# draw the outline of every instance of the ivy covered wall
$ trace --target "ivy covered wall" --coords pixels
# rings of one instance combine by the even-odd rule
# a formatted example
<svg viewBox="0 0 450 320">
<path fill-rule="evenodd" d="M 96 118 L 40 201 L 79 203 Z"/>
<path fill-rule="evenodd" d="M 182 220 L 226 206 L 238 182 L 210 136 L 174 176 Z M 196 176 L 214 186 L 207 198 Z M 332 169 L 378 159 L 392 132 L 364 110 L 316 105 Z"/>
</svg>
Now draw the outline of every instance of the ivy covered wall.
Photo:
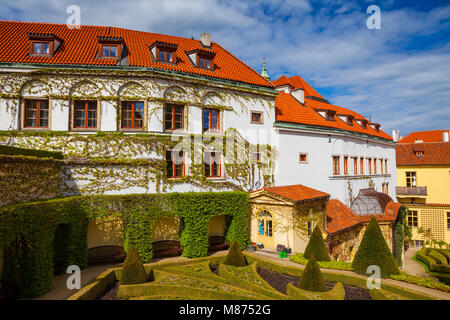
<svg viewBox="0 0 450 320">
<path fill-rule="evenodd" d="M 236 129 L 228 129 L 224 135 L 206 136 L 190 134 L 176 137 L 158 134 L 144 133 L 132 135 L 114 132 L 100 132 L 96 134 L 86 134 L 55 131 L 36 132 L 32 131 L 0 131 L 0 144 L 14 143 L 17 147 L 63 152 L 65 158 L 62 162 L 62 195 L 148 193 L 175 191 L 177 192 L 192 191 L 254 190 L 259 186 L 272 184 L 277 151 L 267 144 L 252 144 L 243 138 Z M 166 168 L 165 149 L 178 148 L 186 153 L 185 177 L 178 179 L 167 179 Z M 205 179 L 203 153 L 208 147 L 223 153 L 223 177 L 219 179 Z M 262 158 L 257 160 L 253 157 L 254 152 L 260 152 Z"/>
<path fill-rule="evenodd" d="M 0 206 L 0 248 L 5 250 L 5 262 L 2 283 L 18 285 L 21 294 L 27 297 L 35 297 L 43 294 L 51 288 L 54 271 L 63 270 L 69 265 L 74 264 L 84 268 L 87 262 L 87 233 L 89 221 L 93 219 L 109 219 L 113 216 L 123 221 L 125 237 L 124 244 L 126 248 L 131 244 L 135 244 L 143 261 L 148 263 L 152 258 L 152 228 L 156 220 L 165 217 L 176 216 L 182 221 L 181 240 L 184 256 L 189 258 L 206 256 L 208 246 L 208 227 L 211 217 L 225 215 L 232 217 L 226 228 L 226 239 L 231 243 L 236 239 L 243 249 L 248 243 L 248 228 L 249 210 L 247 192 L 205 192 L 201 193 L 182 193 L 94 196 L 70 197 L 45 201 Z"/>
<path fill-rule="evenodd" d="M 40 158 L 31 156 L 10 156 L 0 154 L 0 205 L 12 203 L 19 201 L 29 201 L 35 199 L 46 199 L 55 197 L 61 195 L 62 162 L 58 160 L 47 158 Z"/>
</svg>

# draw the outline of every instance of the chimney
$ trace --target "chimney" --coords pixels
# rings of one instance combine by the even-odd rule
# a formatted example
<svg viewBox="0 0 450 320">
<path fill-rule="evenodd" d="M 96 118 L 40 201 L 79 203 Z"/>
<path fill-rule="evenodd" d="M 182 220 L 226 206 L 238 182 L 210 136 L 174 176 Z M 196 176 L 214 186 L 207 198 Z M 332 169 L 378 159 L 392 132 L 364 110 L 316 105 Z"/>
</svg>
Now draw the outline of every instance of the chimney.
<svg viewBox="0 0 450 320">
<path fill-rule="evenodd" d="M 291 90 L 290 94 L 298 101 L 303 104 L 304 104 L 304 90 L 303 88 L 299 88 L 297 89 Z"/>
<path fill-rule="evenodd" d="M 443 142 L 449 142 L 449 131 L 444 131 L 443 134 Z"/>
<path fill-rule="evenodd" d="M 393 130 L 392 135 L 394 143 L 395 141 L 396 143 L 399 139 L 399 130 Z"/>
<path fill-rule="evenodd" d="M 203 33 L 201 34 L 201 38 L 200 40 L 202 45 L 206 47 L 211 47 L 211 35 L 208 33 Z"/>
</svg>

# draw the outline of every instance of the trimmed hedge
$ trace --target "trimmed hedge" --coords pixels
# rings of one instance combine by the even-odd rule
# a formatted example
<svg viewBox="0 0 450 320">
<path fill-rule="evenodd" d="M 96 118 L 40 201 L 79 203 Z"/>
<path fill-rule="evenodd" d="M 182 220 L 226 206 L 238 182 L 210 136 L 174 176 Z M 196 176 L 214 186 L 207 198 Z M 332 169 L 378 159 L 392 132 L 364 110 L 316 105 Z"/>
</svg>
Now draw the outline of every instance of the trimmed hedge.
<svg viewBox="0 0 450 320">
<path fill-rule="evenodd" d="M 14 146 L 0 145 L 0 154 L 7 155 L 12 155 L 31 156 L 43 158 L 47 158 L 62 159 L 64 158 L 63 153 L 64 152 L 54 151 L 49 151 L 30 149 L 15 147 Z"/>
<path fill-rule="evenodd" d="M 97 298 L 102 296 L 110 286 L 114 284 L 116 280 L 115 269 L 107 269 L 93 280 L 93 281 L 79 290 L 74 294 L 70 296 L 67 300 L 93 300 Z"/>
<path fill-rule="evenodd" d="M 244 253 L 250 263 L 257 262 L 261 266 L 272 271 L 296 277 L 302 277 L 303 270 L 297 267 L 285 266 L 262 258 L 256 255 L 257 254 Z M 322 271 L 323 279 L 328 282 L 341 283 L 345 285 L 358 287 L 360 288 L 367 289 L 367 278 L 357 275 L 349 275 L 327 271 Z M 433 300 L 430 296 L 414 290 L 410 290 L 399 286 L 386 283 L 382 280 L 382 285 L 383 289 L 389 292 L 409 299 L 418 300 Z"/>
<path fill-rule="evenodd" d="M 446 257 L 447 261 L 447 263 L 449 263 L 450 265 L 450 250 L 444 249 L 434 249 L 437 251 L 442 254 L 442 255 Z"/>
<path fill-rule="evenodd" d="M 321 230 L 318 225 L 316 225 L 305 249 L 304 254 L 305 259 L 309 259 L 311 255 L 314 255 L 316 261 L 330 261 L 330 258 L 325 242 L 324 242 Z"/>
<path fill-rule="evenodd" d="M 148 194 L 105 195 L 70 197 L 45 201 L 9 205 L 0 207 L 0 248 L 5 247 L 5 261 L 2 282 L 18 285 L 22 295 L 26 297 L 37 297 L 49 291 L 53 280 L 54 262 L 60 271 L 69 265 L 74 264 L 84 268 L 87 263 L 87 232 L 90 219 L 106 217 L 116 214 L 126 224 L 126 247 L 134 244 L 143 262 L 152 261 L 152 226 L 156 220 L 163 217 L 176 216 L 180 217 L 183 226 L 180 239 L 183 249 L 183 256 L 190 258 L 206 256 L 209 244 L 208 226 L 210 218 L 217 215 L 229 215 L 232 219 L 226 227 L 226 239 L 230 244 L 236 239 L 243 250 L 249 242 L 248 233 L 248 211 L 249 205 L 247 192 L 224 192 Z M 59 224 L 67 224 L 67 230 L 63 232 L 56 231 Z"/>
<path fill-rule="evenodd" d="M 426 255 L 426 250 L 427 249 L 423 248 L 415 254 L 416 259 L 420 261 L 425 264 L 428 268 L 431 268 L 432 265 L 435 264 L 435 260 L 430 257 Z"/>
<path fill-rule="evenodd" d="M 136 284 L 145 283 L 147 280 L 147 276 L 142 262 L 136 249 L 133 244 L 128 252 L 128 253 L 123 265 L 120 281 L 120 284 Z"/>
<path fill-rule="evenodd" d="M 407 274 L 402 273 L 401 275 L 391 275 L 390 278 L 397 280 L 406 282 L 414 284 L 423 287 L 435 289 L 450 293 L 450 286 L 440 283 L 431 278 L 429 278 L 419 277 Z"/>
<path fill-rule="evenodd" d="M 429 256 L 435 260 L 437 264 L 447 264 L 447 258 L 443 255 L 437 251 L 433 249 L 429 249 L 428 254 L 427 252 L 428 256 Z"/>
<path fill-rule="evenodd" d="M 332 290 L 325 292 L 313 292 L 294 287 L 291 283 L 288 283 L 286 289 L 288 296 L 296 300 L 345 300 L 345 291 L 343 286 L 341 283 L 337 283 Z"/>
<path fill-rule="evenodd" d="M 353 261 L 352 266 L 357 273 L 367 275 L 367 268 L 372 265 L 377 265 L 380 269 L 382 279 L 388 277 L 392 274 L 401 274 L 396 261 L 386 242 L 379 225 L 376 219 L 373 217 L 370 221 L 367 227 L 360 245 Z"/>
<path fill-rule="evenodd" d="M 312 254 L 306 266 L 299 283 L 298 287 L 304 290 L 316 292 L 327 292 L 328 290 L 326 286 L 319 267 L 315 259 L 314 253 Z"/>
<path fill-rule="evenodd" d="M 344 270 L 352 271 L 351 263 L 342 261 L 330 260 L 332 261 L 319 261 L 317 262 L 320 268 Z M 306 259 L 302 253 L 298 253 L 291 255 L 289 258 L 290 261 L 304 265 L 308 264 L 308 259 Z"/>
<path fill-rule="evenodd" d="M 247 264 L 245 257 L 243 255 L 240 247 L 238 241 L 235 240 L 232 245 L 230 249 L 228 250 L 228 254 L 226 259 L 224 263 L 226 265 L 234 266 L 235 267 L 239 267 L 246 266 Z"/>
<path fill-rule="evenodd" d="M 1 282 L 17 287 L 20 296 L 29 297 L 37 297 L 49 291 L 52 285 L 54 270 L 54 262 L 56 260 L 59 271 L 64 270 L 69 265 L 75 264 L 83 269 L 87 263 L 87 234 L 88 220 L 86 211 L 81 208 L 77 198 L 68 198 L 48 201 L 4 206 L 0 208 L 0 246 L 5 248 L 4 270 Z M 64 224 L 64 235 L 57 231 L 57 226 Z"/>
</svg>

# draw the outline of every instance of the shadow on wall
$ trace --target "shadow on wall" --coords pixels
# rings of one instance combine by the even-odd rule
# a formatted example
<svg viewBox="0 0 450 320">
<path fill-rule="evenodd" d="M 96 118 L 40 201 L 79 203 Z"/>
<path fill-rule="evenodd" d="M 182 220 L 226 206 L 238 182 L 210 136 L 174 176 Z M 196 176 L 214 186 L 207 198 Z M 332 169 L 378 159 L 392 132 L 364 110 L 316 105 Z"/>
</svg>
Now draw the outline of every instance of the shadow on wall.
<svg viewBox="0 0 450 320">
<path fill-rule="evenodd" d="M 94 219 L 89 223 L 88 232 L 88 248 L 111 245 L 112 246 L 123 246 L 124 240 L 124 224 L 122 220 L 117 217 L 119 216 L 113 214 L 109 217 L 100 219 Z"/>
</svg>

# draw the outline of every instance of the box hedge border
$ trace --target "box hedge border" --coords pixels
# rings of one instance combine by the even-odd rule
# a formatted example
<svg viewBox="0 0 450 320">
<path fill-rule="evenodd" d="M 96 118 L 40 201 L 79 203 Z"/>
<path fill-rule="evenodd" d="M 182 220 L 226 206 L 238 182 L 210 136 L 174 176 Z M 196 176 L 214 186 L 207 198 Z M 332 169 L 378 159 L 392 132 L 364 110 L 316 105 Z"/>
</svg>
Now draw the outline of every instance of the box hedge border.
<svg viewBox="0 0 450 320">
<path fill-rule="evenodd" d="M 18 156 L 16 155 L 25 156 L 30 156 L 42 158 L 46 158 L 63 159 L 64 157 L 62 152 L 58 151 L 50 151 L 31 149 L 17 147 L 5 145 L 0 145 L 0 154 L 3 155 L 7 155 Z"/>
</svg>

